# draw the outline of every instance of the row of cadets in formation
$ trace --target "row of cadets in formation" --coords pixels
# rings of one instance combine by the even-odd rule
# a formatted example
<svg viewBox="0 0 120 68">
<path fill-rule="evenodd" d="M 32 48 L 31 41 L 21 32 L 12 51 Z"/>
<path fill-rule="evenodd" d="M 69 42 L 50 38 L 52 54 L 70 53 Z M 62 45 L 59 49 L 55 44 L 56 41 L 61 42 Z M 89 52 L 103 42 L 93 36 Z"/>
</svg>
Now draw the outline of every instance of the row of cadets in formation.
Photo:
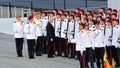
<svg viewBox="0 0 120 68">
<path fill-rule="evenodd" d="M 93 63 L 95 59 L 93 58 L 96 58 L 97 67 L 101 68 L 103 67 L 103 62 L 104 64 L 103 60 L 104 52 L 105 49 L 106 50 L 108 55 L 108 59 L 111 66 L 113 64 L 112 59 L 114 59 L 116 63 L 116 67 L 120 66 L 119 65 L 119 54 L 120 56 L 119 51 L 119 43 L 120 33 L 119 29 L 120 31 L 120 26 L 117 24 L 119 24 L 118 20 L 114 19 L 116 20 L 108 20 L 106 23 L 106 27 L 104 32 L 104 30 L 100 28 L 100 24 L 96 23 L 95 25 L 95 29 L 94 30 L 90 30 L 88 26 L 89 25 L 85 25 L 81 23 L 79 27 L 79 31 L 80 30 L 77 36 L 76 40 L 77 40 L 76 44 L 76 48 L 77 54 L 79 58 L 81 68 L 88 67 L 88 61 L 90 61 L 90 64 L 92 68 L 94 68 L 94 63 Z M 100 59 L 102 62 L 102 67 L 101 67 L 100 63 Z M 107 46 L 106 49 L 105 48 L 105 46 Z M 84 30 L 83 28 L 84 26 Z M 78 41 L 79 40 L 81 41 Z"/>
<path fill-rule="evenodd" d="M 48 52 L 47 51 L 46 34 L 46 26 L 48 22 L 48 18 L 51 18 L 51 16 L 54 20 L 54 24 L 53 24 L 55 28 L 55 36 L 56 34 L 55 43 L 55 51 L 57 51 L 57 55 L 60 56 L 58 55 L 62 56 L 60 55 L 67 57 L 67 56 L 72 57 L 74 57 L 76 53 L 75 52 L 75 47 L 76 49 L 74 42 L 75 44 L 73 37 L 76 38 L 77 38 L 78 26 L 79 26 L 78 23 L 88 23 L 89 25 L 89 29 L 92 31 L 94 31 L 95 27 L 93 24 L 93 22 L 97 20 L 98 21 L 100 22 L 100 28 L 103 29 L 105 32 L 106 30 L 107 32 L 107 28 L 106 26 L 105 30 L 104 30 L 105 22 L 105 20 L 101 18 L 105 18 L 103 16 L 103 8 L 101 8 L 98 14 L 94 13 L 93 12 L 93 16 L 91 13 L 90 15 L 91 11 L 87 11 L 85 15 L 83 10 L 79 10 L 79 13 L 80 11 L 81 15 L 76 15 L 76 17 L 72 16 L 75 15 L 75 12 L 77 13 L 78 8 L 74 10 L 76 11 L 74 12 L 69 16 L 69 14 L 66 10 L 65 12 L 62 10 L 59 11 L 59 14 L 57 14 L 56 10 L 53 10 L 53 12 L 49 14 L 49 16 L 44 12 L 42 12 L 42 14 L 38 12 L 34 13 L 34 21 L 36 24 L 36 32 L 39 32 L 35 34 L 39 36 L 38 37 L 37 40 L 41 41 L 41 42 L 37 42 L 36 49 L 36 55 L 41 55 L 41 50 L 44 53 Z M 106 14 L 104 13 L 107 18 L 106 19 L 110 17 L 113 19 L 116 19 L 117 18 L 117 14 L 115 13 L 118 13 L 114 10 L 108 9 Z M 21 51 L 22 48 L 22 46 L 21 49 L 19 49 L 20 47 L 18 49 L 20 50 L 17 50 L 18 52 Z M 18 33 L 17 31 L 19 30 L 15 30 L 16 35 Z M 44 43 L 41 47 L 42 41 L 43 43 L 44 41 Z M 106 37 L 107 35 L 109 33 L 103 32 L 106 33 Z M 111 47 L 107 47 L 109 51 L 109 48 L 111 48 Z M 111 49 L 115 49 L 114 47 Z M 116 55 L 113 55 L 114 53 L 112 55 L 114 56 Z M 39 19 L 40 16 L 40 21 Z M 94 20 L 89 20 L 92 19 Z M 41 26 L 42 28 L 39 27 Z M 42 21 L 42 25 L 41 23 Z M 90 19 L 87 19 L 88 18 Z M 76 24 L 73 24 L 74 23 Z M 61 44 L 58 44 L 59 43 Z M 68 45 L 70 46 L 67 46 Z"/>
</svg>

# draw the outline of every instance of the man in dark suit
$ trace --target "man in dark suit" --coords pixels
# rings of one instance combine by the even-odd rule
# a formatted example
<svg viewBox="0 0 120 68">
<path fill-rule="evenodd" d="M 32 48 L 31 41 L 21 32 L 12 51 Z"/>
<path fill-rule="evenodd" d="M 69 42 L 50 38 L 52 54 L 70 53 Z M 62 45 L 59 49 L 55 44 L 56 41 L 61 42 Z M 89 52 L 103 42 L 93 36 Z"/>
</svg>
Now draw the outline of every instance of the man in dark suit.
<svg viewBox="0 0 120 68">
<path fill-rule="evenodd" d="M 54 40 L 55 36 L 54 27 L 53 19 L 51 18 L 48 23 L 46 28 L 47 30 L 47 35 L 48 47 L 48 58 L 53 58 L 54 56 L 53 57 L 54 53 Z"/>
</svg>

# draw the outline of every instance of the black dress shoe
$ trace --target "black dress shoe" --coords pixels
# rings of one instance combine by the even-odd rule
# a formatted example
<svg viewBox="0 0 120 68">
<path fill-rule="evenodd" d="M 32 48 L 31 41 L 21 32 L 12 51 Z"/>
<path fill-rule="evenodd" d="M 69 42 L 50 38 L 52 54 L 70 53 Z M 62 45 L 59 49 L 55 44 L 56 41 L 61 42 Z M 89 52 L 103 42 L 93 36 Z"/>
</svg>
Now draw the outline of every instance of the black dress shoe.
<svg viewBox="0 0 120 68">
<path fill-rule="evenodd" d="M 19 57 L 23 57 L 21 54 L 20 56 L 16 56 Z"/>
<path fill-rule="evenodd" d="M 36 56 L 43 56 L 41 54 L 37 54 Z"/>
<path fill-rule="evenodd" d="M 36 59 L 34 57 L 30 57 L 29 59 Z"/>
<path fill-rule="evenodd" d="M 48 56 L 48 58 L 54 58 L 54 56 Z"/>
</svg>

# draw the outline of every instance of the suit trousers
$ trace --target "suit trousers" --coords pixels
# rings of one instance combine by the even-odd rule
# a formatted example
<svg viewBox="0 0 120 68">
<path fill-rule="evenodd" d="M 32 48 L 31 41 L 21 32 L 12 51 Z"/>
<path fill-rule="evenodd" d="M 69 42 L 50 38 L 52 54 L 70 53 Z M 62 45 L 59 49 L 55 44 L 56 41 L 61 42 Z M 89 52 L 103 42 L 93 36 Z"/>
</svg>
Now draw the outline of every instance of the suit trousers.
<svg viewBox="0 0 120 68">
<path fill-rule="evenodd" d="M 43 40 L 43 37 L 42 36 L 38 36 L 37 40 L 37 44 L 35 48 L 36 48 L 36 56 L 40 56 L 42 53 Z"/>
</svg>

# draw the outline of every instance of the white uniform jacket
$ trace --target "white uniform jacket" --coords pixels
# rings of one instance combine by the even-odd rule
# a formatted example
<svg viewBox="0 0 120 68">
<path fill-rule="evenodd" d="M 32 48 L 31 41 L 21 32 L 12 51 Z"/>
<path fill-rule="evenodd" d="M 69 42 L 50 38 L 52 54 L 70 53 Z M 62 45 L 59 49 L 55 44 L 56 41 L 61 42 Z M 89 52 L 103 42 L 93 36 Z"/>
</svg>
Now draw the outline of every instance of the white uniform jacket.
<svg viewBox="0 0 120 68">
<path fill-rule="evenodd" d="M 94 38 L 93 40 L 94 42 L 94 46 L 98 48 L 101 47 L 105 47 L 105 42 L 104 31 L 101 29 L 96 29 L 94 32 L 94 36 L 93 34 Z"/>
<path fill-rule="evenodd" d="M 80 30 L 77 35 L 77 38 L 75 39 L 76 41 L 76 51 L 85 51 L 86 49 L 84 45 L 83 46 L 83 42 L 84 38 L 83 40 L 84 30 Z"/>
<path fill-rule="evenodd" d="M 42 19 L 42 25 L 43 35 L 46 36 L 46 28 L 48 21 L 48 16 L 47 16 L 43 18 Z"/>
<path fill-rule="evenodd" d="M 61 25 L 61 19 L 56 19 L 55 22 L 55 37 L 60 37 Z"/>
<path fill-rule="evenodd" d="M 24 24 L 22 20 L 21 22 L 15 21 L 13 24 L 14 37 L 17 38 L 23 38 L 24 36 Z"/>
<path fill-rule="evenodd" d="M 120 26 L 118 25 L 114 27 L 113 28 L 112 42 L 112 45 L 116 47 L 120 47 L 120 46 L 117 45 L 119 45 L 118 40 L 119 37 L 120 39 Z"/>
<path fill-rule="evenodd" d="M 62 21 L 61 32 L 61 38 L 67 38 L 66 34 L 67 34 L 68 23 L 68 19 L 64 19 L 66 20 Z"/>
<path fill-rule="evenodd" d="M 26 39 L 36 39 L 36 25 L 33 21 L 32 23 L 29 22 L 25 24 L 24 31 L 26 34 Z"/>
</svg>

